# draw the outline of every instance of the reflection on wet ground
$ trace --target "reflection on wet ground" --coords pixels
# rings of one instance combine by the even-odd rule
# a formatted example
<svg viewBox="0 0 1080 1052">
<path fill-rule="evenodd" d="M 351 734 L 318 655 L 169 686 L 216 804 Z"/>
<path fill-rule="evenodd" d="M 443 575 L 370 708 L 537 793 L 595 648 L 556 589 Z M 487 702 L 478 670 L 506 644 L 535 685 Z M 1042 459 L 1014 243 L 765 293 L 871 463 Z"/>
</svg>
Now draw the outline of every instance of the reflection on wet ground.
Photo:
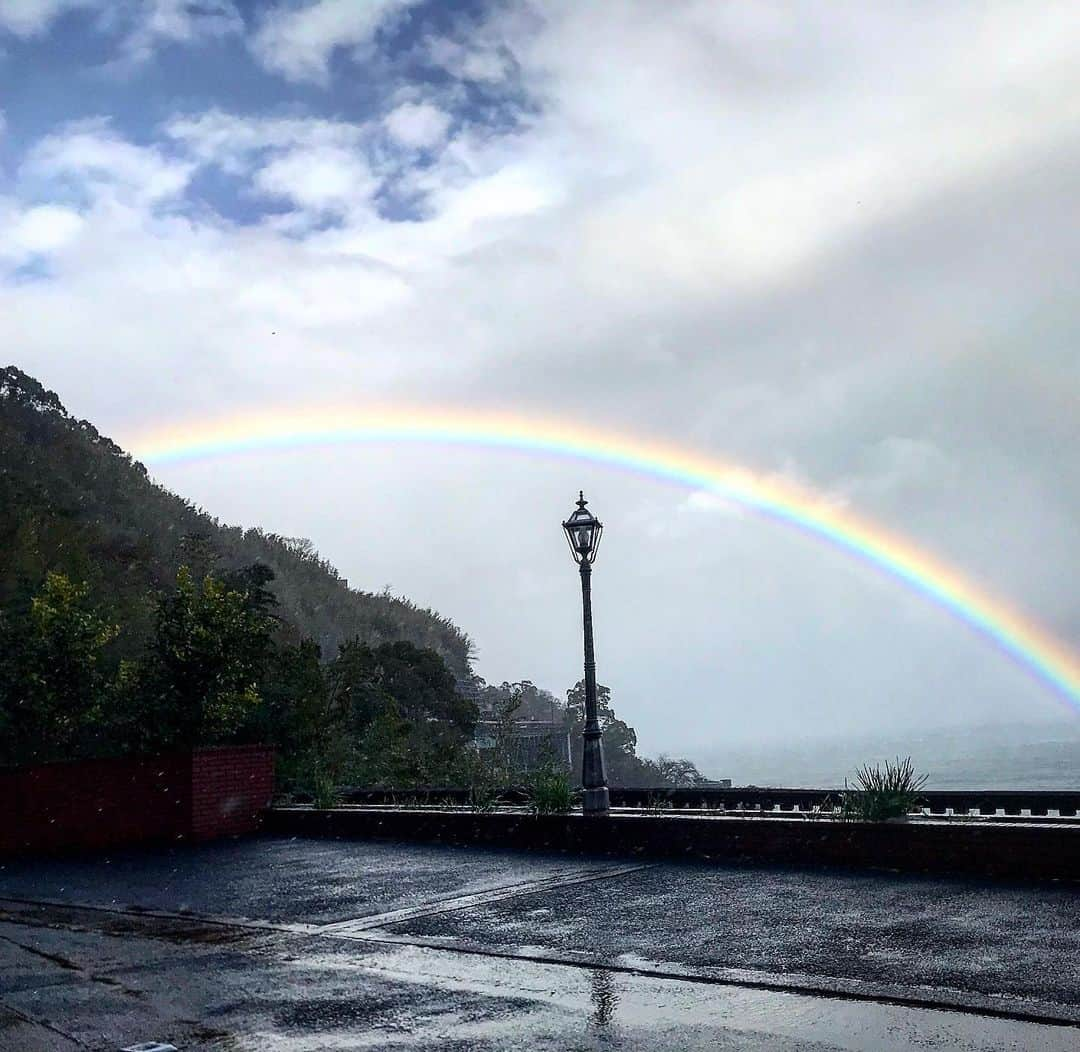
<svg viewBox="0 0 1080 1052">
<path fill-rule="evenodd" d="M 0 967 L 0 1049 L 19 1051 L 122 1047 L 140 1040 L 168 1040 L 184 1049 L 641 1049 L 1063 1049 L 1080 1048 L 1080 1028 L 1046 1021 L 1080 1018 L 1075 962 L 1080 956 L 1080 896 L 1068 888 L 1027 888 L 861 875 L 669 865 L 652 867 L 416 847 L 265 839 L 200 849 L 0 867 Z M 948 1002 L 980 1011 L 944 1011 Z"/>
<path fill-rule="evenodd" d="M 618 1002 L 618 997 L 613 976 L 610 972 L 597 970 L 592 973 L 590 977 L 593 1011 L 589 1021 L 596 1027 L 606 1027 L 614 1017 Z"/>
</svg>

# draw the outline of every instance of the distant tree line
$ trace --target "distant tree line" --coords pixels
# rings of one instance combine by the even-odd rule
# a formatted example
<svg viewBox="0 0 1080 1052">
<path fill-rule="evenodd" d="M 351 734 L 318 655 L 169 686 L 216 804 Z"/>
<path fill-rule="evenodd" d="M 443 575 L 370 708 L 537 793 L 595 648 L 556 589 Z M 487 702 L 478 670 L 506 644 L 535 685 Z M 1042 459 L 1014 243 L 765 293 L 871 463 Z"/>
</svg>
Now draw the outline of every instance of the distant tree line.
<svg viewBox="0 0 1080 1052">
<path fill-rule="evenodd" d="M 565 725 L 569 733 L 572 775 L 579 779 L 582 765 L 583 733 L 585 718 L 585 685 L 582 679 L 568 690 L 564 701 L 528 680 L 490 685 L 474 676 L 471 693 L 476 697 L 482 715 L 490 713 L 496 723 L 523 720 L 551 721 Z M 691 761 L 662 755 L 655 759 L 638 756 L 636 730 L 617 716 L 612 704 L 610 688 L 602 684 L 597 687 L 598 718 L 604 738 L 605 765 L 609 784 L 613 786 L 637 787 L 692 786 L 707 781 Z"/>
</svg>

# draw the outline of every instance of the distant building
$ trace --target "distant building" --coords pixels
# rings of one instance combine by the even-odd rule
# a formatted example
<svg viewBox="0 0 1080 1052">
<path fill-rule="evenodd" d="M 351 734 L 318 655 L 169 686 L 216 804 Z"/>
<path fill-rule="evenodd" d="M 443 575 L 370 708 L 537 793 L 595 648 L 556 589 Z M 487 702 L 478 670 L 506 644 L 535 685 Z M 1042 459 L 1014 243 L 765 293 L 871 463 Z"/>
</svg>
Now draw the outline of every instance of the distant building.
<svg viewBox="0 0 1080 1052">
<path fill-rule="evenodd" d="M 569 730 L 564 721 L 524 720 L 513 720 L 506 723 L 482 719 L 476 725 L 474 740 L 476 747 L 481 753 L 492 752 L 499 747 L 499 735 L 504 735 L 503 747 L 506 751 L 509 762 L 516 769 L 528 772 L 549 763 L 569 771 L 571 760 Z"/>
</svg>

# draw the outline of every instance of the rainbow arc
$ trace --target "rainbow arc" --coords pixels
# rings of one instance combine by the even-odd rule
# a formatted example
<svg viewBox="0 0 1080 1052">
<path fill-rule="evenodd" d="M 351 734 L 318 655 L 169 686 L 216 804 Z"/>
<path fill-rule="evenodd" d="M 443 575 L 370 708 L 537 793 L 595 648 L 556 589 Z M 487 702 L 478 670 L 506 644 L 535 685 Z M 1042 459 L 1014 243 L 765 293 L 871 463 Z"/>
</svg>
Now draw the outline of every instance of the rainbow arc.
<svg viewBox="0 0 1080 1052">
<path fill-rule="evenodd" d="M 566 421 L 507 414 L 420 408 L 322 409 L 266 413 L 176 425 L 137 436 L 130 447 L 149 466 L 216 458 L 236 454 L 350 444 L 415 443 L 509 449 L 589 462 L 717 494 L 771 520 L 811 536 L 876 569 L 944 609 L 1046 685 L 1073 708 L 1080 711 L 1080 660 L 1070 647 L 1013 606 L 993 596 L 954 569 L 905 539 L 819 495 L 778 479 L 761 476 L 714 457 L 671 445 L 583 427 Z"/>
</svg>

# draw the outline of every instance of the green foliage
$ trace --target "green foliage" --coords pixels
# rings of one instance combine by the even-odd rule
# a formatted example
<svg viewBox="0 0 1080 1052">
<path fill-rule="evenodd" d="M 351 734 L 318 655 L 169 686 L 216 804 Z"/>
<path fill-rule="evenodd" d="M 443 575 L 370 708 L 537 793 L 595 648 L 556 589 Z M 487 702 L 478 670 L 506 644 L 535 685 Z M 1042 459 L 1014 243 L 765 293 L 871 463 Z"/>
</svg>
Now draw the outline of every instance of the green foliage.
<svg viewBox="0 0 1080 1052">
<path fill-rule="evenodd" d="M 437 653 L 401 641 L 372 647 L 354 639 L 344 644 L 326 672 L 332 708 L 351 746 L 343 775 L 354 784 L 394 787 L 461 783 L 471 745 L 472 732 L 477 716 L 476 707 L 461 696 L 451 673 Z"/>
<path fill-rule="evenodd" d="M 567 813 L 574 807 L 575 797 L 569 779 L 566 773 L 551 766 L 546 766 L 534 772 L 530 778 L 529 789 L 530 806 L 534 813 L 541 814 Z"/>
<path fill-rule="evenodd" d="M 330 809 L 337 806 L 340 801 L 336 781 L 332 773 L 328 769 L 317 767 L 313 773 L 313 806 L 318 809 Z"/>
<path fill-rule="evenodd" d="M 197 584 L 185 566 L 177 574 L 175 591 L 159 600 L 154 636 L 141 679 L 140 700 L 154 748 L 184 747 L 230 740 L 261 703 L 258 684 L 270 651 L 271 620 L 247 594 L 232 590 L 210 575 Z"/>
<path fill-rule="evenodd" d="M 332 688 L 348 712 L 352 729 L 359 734 L 372 722 L 385 713 L 392 700 L 401 719 L 410 722 L 432 718 L 449 724 L 470 735 L 478 717 L 475 705 L 465 700 L 458 691 L 455 679 L 438 654 L 405 641 L 384 644 L 372 647 L 355 638 L 342 645 L 331 672 Z"/>
<path fill-rule="evenodd" d="M 841 818 L 877 822 L 906 816 L 917 807 L 921 791 L 927 780 L 927 775 L 917 775 L 910 757 L 893 762 L 885 761 L 885 767 L 865 765 L 856 771 L 857 789 L 845 788 L 841 802 Z"/>
<path fill-rule="evenodd" d="M 668 786 L 675 788 L 690 788 L 702 783 L 702 776 L 694 764 L 690 760 L 670 757 L 665 754 L 660 754 L 656 760 L 642 760 L 647 770 L 655 771 L 656 778 L 652 784 Z"/>
<path fill-rule="evenodd" d="M 471 770 L 468 778 L 469 798 L 469 805 L 472 810 L 481 813 L 488 813 L 495 810 L 499 797 L 501 787 L 486 768 L 481 765 Z"/>
<path fill-rule="evenodd" d="M 39 593 L 20 611 L 16 607 L 3 612 L 0 623 L 0 762 L 38 762 L 66 757 L 80 751 L 91 752 L 101 735 L 105 717 L 103 707 L 115 674 L 106 650 L 119 631 L 90 606 L 87 586 L 74 583 L 61 573 L 49 573 Z"/>
<path fill-rule="evenodd" d="M 437 653 L 457 678 L 468 676 L 471 641 L 450 620 L 399 597 L 350 589 L 331 564 L 320 558 L 309 541 L 225 525 L 192 504 L 152 482 L 145 469 L 90 424 L 71 418 L 55 394 L 15 367 L 0 368 L 0 598 L 0 608 L 30 600 L 51 570 L 88 585 L 90 598 L 109 623 L 125 626 L 118 657 L 135 658 L 155 631 L 155 603 L 147 598 L 170 589 L 180 565 L 187 565 L 195 582 L 211 575 L 229 590 L 248 591 L 232 574 L 263 574 L 265 592 L 277 604 L 278 634 L 294 642 L 312 638 L 325 654 L 335 654 L 342 643 L 356 638 L 373 647 L 402 639 Z"/>
</svg>

